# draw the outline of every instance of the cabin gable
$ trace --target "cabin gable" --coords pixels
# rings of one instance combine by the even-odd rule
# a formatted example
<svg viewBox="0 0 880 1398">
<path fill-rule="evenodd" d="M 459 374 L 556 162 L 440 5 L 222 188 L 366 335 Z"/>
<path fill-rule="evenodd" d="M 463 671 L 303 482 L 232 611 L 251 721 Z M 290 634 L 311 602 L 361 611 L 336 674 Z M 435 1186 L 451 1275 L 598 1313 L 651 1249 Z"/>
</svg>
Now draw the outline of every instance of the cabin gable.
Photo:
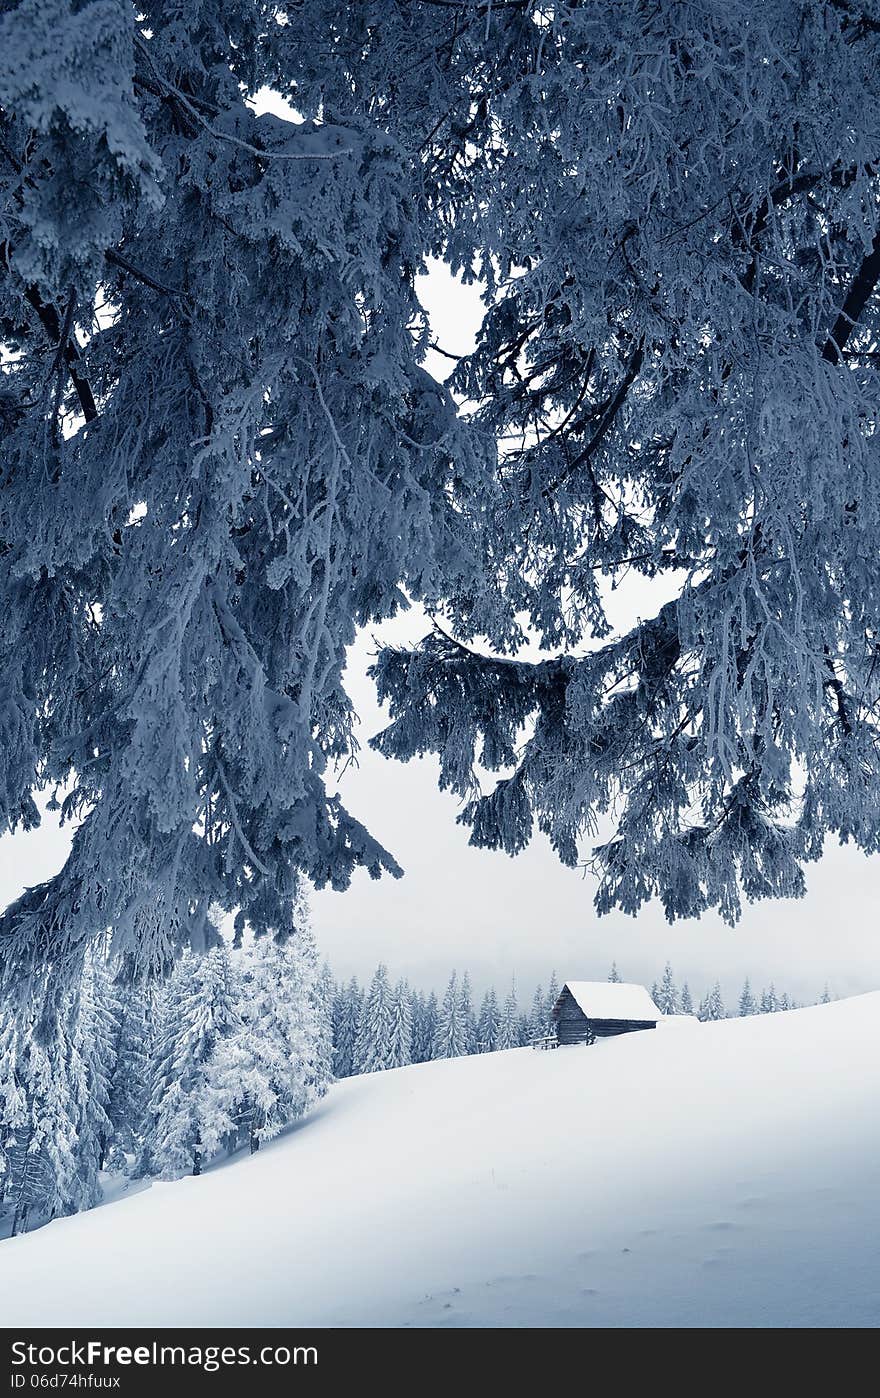
<svg viewBox="0 0 880 1398">
<path fill-rule="evenodd" d="M 552 1017 L 560 1044 L 571 1044 L 591 1042 L 595 1037 L 589 1021 L 580 1008 L 566 985 L 562 990 L 552 1013 Z"/>
</svg>

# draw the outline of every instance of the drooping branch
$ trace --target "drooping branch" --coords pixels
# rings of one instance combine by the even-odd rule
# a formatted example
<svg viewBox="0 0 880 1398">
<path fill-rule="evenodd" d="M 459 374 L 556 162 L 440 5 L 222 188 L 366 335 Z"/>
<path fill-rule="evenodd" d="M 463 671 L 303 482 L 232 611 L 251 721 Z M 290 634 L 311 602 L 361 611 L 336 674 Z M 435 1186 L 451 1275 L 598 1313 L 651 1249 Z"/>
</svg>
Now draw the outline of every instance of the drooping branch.
<svg viewBox="0 0 880 1398">
<path fill-rule="evenodd" d="M 114 249 L 107 249 L 104 254 L 105 261 L 158 293 L 187 304 L 192 300 L 183 289 L 167 286 L 151 274 L 136 266 L 127 258 Z"/>
</svg>

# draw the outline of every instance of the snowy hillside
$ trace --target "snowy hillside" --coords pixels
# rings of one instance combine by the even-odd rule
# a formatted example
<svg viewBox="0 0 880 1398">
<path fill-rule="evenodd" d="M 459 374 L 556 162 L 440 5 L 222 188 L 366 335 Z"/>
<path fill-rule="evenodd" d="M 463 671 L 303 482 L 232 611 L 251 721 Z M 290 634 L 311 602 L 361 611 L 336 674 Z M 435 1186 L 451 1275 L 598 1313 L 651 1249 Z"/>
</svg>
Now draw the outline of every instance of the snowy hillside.
<svg viewBox="0 0 880 1398">
<path fill-rule="evenodd" d="M 680 1023 L 583 1048 L 538 1054 L 527 1049 L 436 1063 L 346 1081 L 334 1088 L 310 1120 L 251 1159 L 240 1157 L 200 1178 L 163 1185 L 0 1245 L 0 1314 L 5 1324 L 514 1326 L 693 1325 L 877 1325 L 880 1320 L 880 993 L 811 1009 L 704 1025 Z"/>
</svg>

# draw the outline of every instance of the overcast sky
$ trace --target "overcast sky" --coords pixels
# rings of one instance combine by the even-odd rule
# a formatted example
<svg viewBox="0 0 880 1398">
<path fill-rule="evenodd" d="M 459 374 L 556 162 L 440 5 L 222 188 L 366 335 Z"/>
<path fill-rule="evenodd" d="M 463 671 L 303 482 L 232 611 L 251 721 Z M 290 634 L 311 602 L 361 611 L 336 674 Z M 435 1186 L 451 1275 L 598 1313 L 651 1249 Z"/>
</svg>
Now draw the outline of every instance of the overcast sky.
<svg viewBox="0 0 880 1398">
<path fill-rule="evenodd" d="M 338 786 L 345 802 L 406 869 L 404 879 L 373 882 L 361 871 L 347 893 L 318 892 L 313 899 L 313 919 L 320 947 L 338 976 L 368 977 L 380 959 L 421 986 L 441 988 L 452 968 L 469 969 L 478 992 L 491 980 L 502 986 L 514 975 L 525 999 L 553 968 L 561 980 L 604 977 L 614 958 L 624 978 L 652 983 L 668 956 L 698 996 L 718 976 L 730 1001 L 747 973 L 759 984 L 774 981 L 800 999 L 816 998 L 825 982 L 839 995 L 880 988 L 880 941 L 877 934 L 880 860 L 834 845 L 808 873 L 809 892 L 804 900 L 750 905 L 736 929 L 727 928 L 716 916 L 668 926 L 660 908 L 652 905 L 634 920 L 617 914 L 598 919 L 592 908 L 595 880 L 560 865 L 542 835 L 518 858 L 467 847 L 468 830 L 456 824 L 457 800 L 436 790 L 437 764 L 432 758 L 401 765 L 369 752 L 365 743 L 385 722 L 365 673 L 376 639 L 412 643 L 428 629 L 424 616 L 414 612 L 363 637 L 349 657 L 348 686 L 360 715 L 360 763 L 347 769 Z M 41 830 L 0 839 L 0 901 L 4 905 L 24 888 L 53 874 L 66 855 L 67 837 L 49 817 Z M 474 294 L 438 271 L 421 288 L 440 344 L 457 353 L 469 349 L 479 313 Z M 664 600 L 636 582 L 615 596 L 614 624 L 625 625 L 637 615 L 652 615 Z M 433 372 L 446 372 L 449 364 L 434 356 Z"/>
</svg>

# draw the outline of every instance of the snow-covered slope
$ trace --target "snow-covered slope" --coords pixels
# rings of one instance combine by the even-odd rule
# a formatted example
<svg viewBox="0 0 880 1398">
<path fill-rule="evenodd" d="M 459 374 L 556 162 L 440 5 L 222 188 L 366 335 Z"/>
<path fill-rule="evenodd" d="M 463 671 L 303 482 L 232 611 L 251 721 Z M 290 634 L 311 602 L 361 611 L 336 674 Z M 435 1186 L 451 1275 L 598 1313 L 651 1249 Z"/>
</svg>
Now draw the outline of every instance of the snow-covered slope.
<svg viewBox="0 0 880 1398">
<path fill-rule="evenodd" d="M 4 1324 L 279 1324 L 456 1326 L 727 1325 L 878 1325 L 880 1315 L 880 993 L 802 1011 L 711 1024 L 671 1027 L 545 1054 L 524 1050 L 426 1065 L 342 1082 L 308 1122 L 251 1159 L 236 1159 L 199 1179 L 169 1183 L 0 1245 L 0 1313 Z"/>
</svg>

